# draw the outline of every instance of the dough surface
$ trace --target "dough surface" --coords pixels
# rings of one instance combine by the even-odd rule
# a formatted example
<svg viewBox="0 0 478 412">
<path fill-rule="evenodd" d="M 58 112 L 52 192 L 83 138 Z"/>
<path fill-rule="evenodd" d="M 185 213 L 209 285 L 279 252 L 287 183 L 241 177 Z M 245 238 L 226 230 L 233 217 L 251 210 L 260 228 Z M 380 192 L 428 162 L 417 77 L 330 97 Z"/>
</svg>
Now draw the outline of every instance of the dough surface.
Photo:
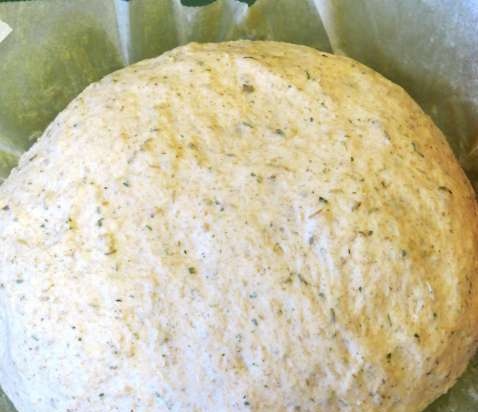
<svg viewBox="0 0 478 412">
<path fill-rule="evenodd" d="M 478 345 L 477 212 L 474 193 L 440 131 L 403 90 L 371 70 L 350 59 L 284 43 L 242 41 L 216 44 L 191 44 L 116 72 L 85 89 L 52 123 L 0 189 L 0 384 L 20 412 L 283 411 L 315 411 L 418 412 L 453 385 Z"/>
</svg>

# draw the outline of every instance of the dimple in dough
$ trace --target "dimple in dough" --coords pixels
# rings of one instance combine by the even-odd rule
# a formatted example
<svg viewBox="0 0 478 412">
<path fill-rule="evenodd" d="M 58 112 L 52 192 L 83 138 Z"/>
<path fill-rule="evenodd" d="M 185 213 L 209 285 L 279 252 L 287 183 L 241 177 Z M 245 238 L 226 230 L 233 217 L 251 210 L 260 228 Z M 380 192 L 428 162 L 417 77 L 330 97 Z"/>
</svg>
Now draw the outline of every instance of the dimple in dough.
<svg viewBox="0 0 478 412">
<path fill-rule="evenodd" d="M 354 60 L 291 44 L 241 41 L 215 44 L 191 44 L 115 72 L 84 90 L 52 123 L 0 189 L 0 383 L 20 412 L 285 411 L 317 411 L 418 412 L 453 385 L 475 350 L 478 336 L 477 211 L 474 193 L 440 131 L 402 89 Z"/>
</svg>

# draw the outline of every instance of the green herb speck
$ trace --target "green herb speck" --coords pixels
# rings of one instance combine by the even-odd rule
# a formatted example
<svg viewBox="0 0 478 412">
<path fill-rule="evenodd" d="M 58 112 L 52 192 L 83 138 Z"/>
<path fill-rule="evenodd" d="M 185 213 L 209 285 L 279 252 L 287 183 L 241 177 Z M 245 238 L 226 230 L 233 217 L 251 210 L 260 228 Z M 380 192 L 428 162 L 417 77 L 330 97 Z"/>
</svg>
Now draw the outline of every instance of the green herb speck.
<svg viewBox="0 0 478 412">
<path fill-rule="evenodd" d="M 412 142 L 412 146 L 414 150 L 420 157 L 424 158 L 425 156 L 419 151 L 415 142 Z"/>
<path fill-rule="evenodd" d="M 359 209 L 362 204 L 362 202 L 358 201 L 357 202 L 356 201 L 352 207 L 352 211 L 357 211 L 355 210 Z"/>
<path fill-rule="evenodd" d="M 448 192 L 449 194 L 453 194 L 452 190 L 445 186 L 439 186 L 438 189 L 442 191 Z"/>
<path fill-rule="evenodd" d="M 330 310 L 331 318 L 332 323 L 335 323 L 336 321 L 336 316 L 335 311 L 332 307 Z"/>
<path fill-rule="evenodd" d="M 248 84 L 243 84 L 242 87 L 242 91 L 245 93 L 251 93 L 255 91 L 255 89 L 252 85 Z"/>
<path fill-rule="evenodd" d="M 374 234 L 373 230 L 369 230 L 367 231 L 358 231 L 358 232 L 361 236 L 368 237 Z"/>
</svg>

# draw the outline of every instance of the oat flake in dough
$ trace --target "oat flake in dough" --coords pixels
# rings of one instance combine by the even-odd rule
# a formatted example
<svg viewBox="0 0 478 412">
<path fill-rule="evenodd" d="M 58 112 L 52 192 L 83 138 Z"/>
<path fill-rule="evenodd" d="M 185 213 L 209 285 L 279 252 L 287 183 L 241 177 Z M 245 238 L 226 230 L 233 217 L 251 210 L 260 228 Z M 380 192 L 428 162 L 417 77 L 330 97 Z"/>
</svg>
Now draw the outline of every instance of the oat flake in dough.
<svg viewBox="0 0 478 412">
<path fill-rule="evenodd" d="M 55 120 L 0 189 L 0 383 L 20 412 L 281 411 L 419 411 L 454 384 L 476 347 L 478 330 L 477 253 L 477 211 L 473 192 L 442 134 L 402 89 L 355 61 L 290 44 L 247 41 L 217 44 L 192 44 L 111 74 L 86 89 Z"/>
</svg>

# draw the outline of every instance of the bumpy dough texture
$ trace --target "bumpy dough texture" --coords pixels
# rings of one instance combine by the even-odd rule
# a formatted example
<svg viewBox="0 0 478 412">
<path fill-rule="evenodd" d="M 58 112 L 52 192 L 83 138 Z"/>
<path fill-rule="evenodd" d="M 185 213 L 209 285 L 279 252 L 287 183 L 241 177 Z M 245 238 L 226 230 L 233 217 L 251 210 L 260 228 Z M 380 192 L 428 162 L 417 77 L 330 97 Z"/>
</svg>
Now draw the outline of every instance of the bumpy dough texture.
<svg viewBox="0 0 478 412">
<path fill-rule="evenodd" d="M 442 134 L 402 89 L 352 60 L 289 44 L 244 41 L 219 44 L 192 44 L 113 73 L 87 89 L 61 113 L 0 189 L 0 383 L 21 412 L 280 411 L 420 411 L 455 382 L 475 349 L 478 335 L 477 210 L 474 194 Z"/>
</svg>

